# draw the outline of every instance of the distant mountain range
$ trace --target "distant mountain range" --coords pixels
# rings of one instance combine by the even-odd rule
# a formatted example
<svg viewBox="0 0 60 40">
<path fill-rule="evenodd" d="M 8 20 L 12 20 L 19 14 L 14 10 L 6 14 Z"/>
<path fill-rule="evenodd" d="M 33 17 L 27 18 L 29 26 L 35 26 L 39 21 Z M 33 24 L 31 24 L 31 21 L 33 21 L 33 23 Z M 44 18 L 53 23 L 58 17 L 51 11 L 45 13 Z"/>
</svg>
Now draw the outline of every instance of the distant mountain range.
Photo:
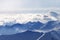
<svg viewBox="0 0 60 40">
<path fill-rule="evenodd" d="M 0 34 L 3 35 L 9 35 L 19 33 L 21 33 L 27 31 L 32 31 L 38 30 L 42 32 L 51 30 L 51 31 L 55 30 L 53 31 L 57 31 L 53 28 L 58 28 L 56 29 L 60 28 L 59 25 L 60 27 L 60 22 L 56 21 L 50 21 L 46 23 L 45 24 L 38 21 L 36 22 L 29 22 L 25 24 L 16 23 L 16 24 L 11 25 L 7 25 L 7 23 L 4 27 L 4 25 L 2 26 L 0 26 Z M 37 32 L 38 32 L 39 31 L 37 31 Z M 12 34 L 10 34 L 10 33 L 11 33 Z"/>
<path fill-rule="evenodd" d="M 0 40 L 37 40 L 40 36 L 41 38 L 39 40 L 60 40 L 60 19 L 59 19 L 59 14 L 55 12 L 50 12 L 50 14 L 43 15 L 43 14 L 39 15 L 36 14 L 36 15 L 34 15 L 34 16 L 32 15 L 27 16 L 27 20 L 26 19 L 24 19 L 24 22 L 22 21 L 23 23 L 18 23 L 21 22 L 20 20 L 17 22 L 16 21 L 13 21 L 13 22 L 8 21 L 4 23 L 3 25 L 0 25 Z M 29 20 L 30 16 L 33 16 L 33 18 Z M 44 34 L 44 36 L 41 37 L 41 35 L 43 35 Z M 26 15 L 24 17 L 26 16 Z M 29 21 L 27 22 L 27 21 Z M 46 22 L 45 21 L 46 21 Z M 26 23 L 25 22 L 26 22 Z M 45 23 L 44 23 L 45 22 Z M 1 24 L 1 23 L 0 23 Z"/>
</svg>

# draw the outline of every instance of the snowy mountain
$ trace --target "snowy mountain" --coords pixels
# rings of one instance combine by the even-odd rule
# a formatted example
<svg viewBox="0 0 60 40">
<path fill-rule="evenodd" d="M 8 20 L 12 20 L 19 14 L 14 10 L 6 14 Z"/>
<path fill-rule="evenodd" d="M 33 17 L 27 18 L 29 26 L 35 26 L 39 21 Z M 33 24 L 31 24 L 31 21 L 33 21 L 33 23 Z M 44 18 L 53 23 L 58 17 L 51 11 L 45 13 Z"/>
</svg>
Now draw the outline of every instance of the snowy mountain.
<svg viewBox="0 0 60 40">
<path fill-rule="evenodd" d="M 21 24 L 26 23 L 30 21 L 33 22 L 39 21 L 43 23 L 45 23 L 49 21 L 55 21 L 59 20 L 59 16 L 57 18 L 56 14 L 58 15 L 60 14 L 58 14 L 53 12 L 48 12 L 50 13 L 44 13 L 46 14 L 41 13 L 37 13 L 33 14 L 34 13 L 30 14 L 31 13 L 27 14 L 23 14 L 25 13 L 19 14 L 0 14 L 0 25 L 2 25 L 8 23 L 8 24 L 11 23 L 13 24 L 16 23 L 23 23 Z M 55 15 L 55 16 L 54 17 L 54 15 Z M 12 23 L 12 22 L 13 22 L 14 23 Z"/>
<path fill-rule="evenodd" d="M 40 37 L 38 37 L 36 40 L 44 40 L 45 39 L 45 40 L 47 40 L 47 39 L 45 39 L 45 36 L 46 38 L 49 37 L 48 39 L 50 40 L 59 40 L 60 34 L 59 34 L 60 33 L 60 19 L 59 16 L 60 14 L 56 12 L 53 11 L 50 11 L 49 13 L 46 13 L 44 14 L 44 13 L 41 13 L 39 14 L 38 12 L 37 14 L 2 14 L 0 15 L 0 36 L 2 36 L 2 35 L 7 35 L 8 36 L 9 35 L 10 36 L 10 35 L 15 35 L 19 33 L 19 34 L 21 34 L 26 32 L 29 31 L 29 32 L 37 32 L 37 33 L 42 33 L 42 35 L 40 35 Z M 56 39 L 55 39 L 55 36 L 56 36 Z M 52 37 L 52 35 L 54 36 Z M 49 39 L 52 38 L 52 39 Z M 53 35 L 54 34 L 54 35 Z M 44 38 L 44 39 L 43 38 Z M 33 39 L 34 40 L 34 39 Z"/>
</svg>

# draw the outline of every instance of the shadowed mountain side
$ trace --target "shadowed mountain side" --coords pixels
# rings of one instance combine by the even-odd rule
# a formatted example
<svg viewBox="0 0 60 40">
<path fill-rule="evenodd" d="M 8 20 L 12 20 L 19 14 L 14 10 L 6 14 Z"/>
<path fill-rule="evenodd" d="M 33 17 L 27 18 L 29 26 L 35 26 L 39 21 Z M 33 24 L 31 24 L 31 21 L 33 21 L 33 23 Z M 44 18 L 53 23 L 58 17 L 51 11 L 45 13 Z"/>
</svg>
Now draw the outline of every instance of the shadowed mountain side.
<svg viewBox="0 0 60 40">
<path fill-rule="evenodd" d="M 28 31 L 27 31 L 23 33 L 19 33 L 12 35 L 4 35 L 0 36 L 0 40 L 35 40 L 43 34 L 43 33 L 34 32 Z M 52 32 L 47 33 L 39 40 L 60 40 L 55 36 L 57 35 L 58 36 L 60 35 L 56 32 L 54 31 Z"/>
<path fill-rule="evenodd" d="M 23 33 L 19 33 L 12 35 L 4 35 L 0 36 L 0 40 L 36 40 L 37 38 L 43 34 L 43 33 L 31 32 L 32 31 L 27 31 Z"/>
<path fill-rule="evenodd" d="M 20 33 L 28 31 L 32 31 L 39 30 L 35 32 L 40 32 L 38 31 L 43 30 L 41 32 L 52 30 L 53 28 L 58 27 L 56 28 L 60 27 L 60 22 L 54 21 L 50 21 L 45 24 L 42 23 L 38 21 L 39 22 L 29 22 L 25 24 L 16 23 L 16 24 L 11 25 L 7 25 L 7 24 L 4 26 L 5 25 L 1 26 L 0 27 L 0 34 L 3 35 L 10 35 L 18 33 Z"/>
<path fill-rule="evenodd" d="M 29 29 L 29 31 L 34 30 L 40 30 L 40 29 L 44 24 L 38 21 L 39 22 L 29 22 L 25 24 L 28 28 L 29 27 L 28 31 Z"/>
<path fill-rule="evenodd" d="M 52 31 L 50 32 L 45 34 L 40 40 L 60 40 L 60 33 L 59 35 L 56 31 Z"/>
<path fill-rule="evenodd" d="M 43 28 L 40 30 L 48 30 L 52 29 L 57 26 L 57 21 L 51 21 L 47 22 Z"/>
</svg>

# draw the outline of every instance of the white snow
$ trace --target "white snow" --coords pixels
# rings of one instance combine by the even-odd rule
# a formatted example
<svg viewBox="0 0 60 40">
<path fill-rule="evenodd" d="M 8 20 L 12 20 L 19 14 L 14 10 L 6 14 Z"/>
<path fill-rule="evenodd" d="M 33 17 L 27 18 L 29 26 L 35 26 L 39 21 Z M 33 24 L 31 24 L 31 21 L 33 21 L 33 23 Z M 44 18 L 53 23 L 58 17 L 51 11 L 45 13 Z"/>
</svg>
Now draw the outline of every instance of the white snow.
<svg viewBox="0 0 60 40">
<path fill-rule="evenodd" d="M 30 14 L 32 13 L 27 14 L 21 13 L 23 14 L 0 14 L 0 25 L 2 25 L 2 24 L 11 22 L 18 23 L 26 23 L 30 21 L 32 22 L 36 21 L 34 22 L 39 21 L 41 21 L 39 22 L 45 23 L 49 21 L 53 21 L 51 20 L 56 21 L 58 20 L 58 19 L 52 16 L 48 13 L 42 14 L 37 13 L 35 14 Z M 48 20 L 49 18 L 50 20 Z M 45 17 L 46 16 L 48 17 Z"/>
</svg>

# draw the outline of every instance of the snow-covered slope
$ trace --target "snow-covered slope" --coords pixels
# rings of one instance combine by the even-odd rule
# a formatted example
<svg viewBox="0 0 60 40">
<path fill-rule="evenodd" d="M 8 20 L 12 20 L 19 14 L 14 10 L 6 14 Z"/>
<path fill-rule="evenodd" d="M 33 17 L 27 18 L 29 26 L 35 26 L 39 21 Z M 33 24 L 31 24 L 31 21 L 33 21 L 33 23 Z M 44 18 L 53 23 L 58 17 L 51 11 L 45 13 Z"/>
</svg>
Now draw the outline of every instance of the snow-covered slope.
<svg viewBox="0 0 60 40">
<path fill-rule="evenodd" d="M 7 23 L 12 23 L 10 22 L 19 23 L 26 23 L 30 21 L 33 22 L 41 21 L 39 22 L 45 23 L 49 21 L 55 21 L 59 20 L 59 17 L 55 16 L 53 16 L 57 14 L 53 12 L 51 12 L 49 13 L 41 14 L 43 13 L 32 14 L 28 13 L 30 14 L 0 14 L 0 25 Z M 58 13 L 58 15 L 59 15 L 59 14 Z"/>
<path fill-rule="evenodd" d="M 21 13 L 15 14 L 17 13 L 13 14 L 15 13 L 11 14 L 4 13 L 6 14 L 0 14 L 0 35 L 10 35 L 24 32 L 29 31 L 42 33 L 41 32 L 44 34 L 40 36 L 37 40 L 41 39 L 43 36 L 46 36 L 44 35 L 50 32 L 54 32 L 53 31 L 58 33 L 59 35 L 60 31 L 60 13 L 55 11 L 49 10 L 51 11 L 47 10 L 49 11 L 42 13 L 34 13 L 36 14 L 32 13 Z M 53 35 L 53 34 L 56 36 L 54 33 L 50 33 Z M 53 36 L 53 37 L 54 37 L 55 36 Z"/>
<path fill-rule="evenodd" d="M 13 30 L 13 28 L 15 33 L 17 33 L 15 32 L 15 28 L 16 30 L 21 30 L 19 32 L 24 32 L 28 30 L 30 31 L 35 31 L 35 32 L 45 32 L 45 31 L 48 32 L 50 31 L 53 30 L 53 29 L 56 30 L 55 27 L 56 25 L 59 24 L 59 22 L 60 20 L 59 20 L 59 14 L 55 12 L 49 12 L 44 14 L 44 13 L 35 13 L 35 14 L 29 13 L 29 14 L 24 14 L 23 12 L 22 14 L 0 14 L 0 26 L 2 29 L 1 29 L 1 32 L 3 30 L 3 31 L 6 30 L 6 32 L 8 32 L 6 28 L 10 28 L 10 31 L 12 29 Z M 13 27 L 13 25 L 17 25 Z M 10 28 L 11 26 L 12 28 Z M 3 34 L 4 32 L 2 32 Z M 23 26 L 20 26 L 23 25 Z M 17 23 L 19 23 L 17 24 Z M 20 24 L 22 24 L 20 25 Z M 41 24 L 39 25 L 39 24 Z M 17 26 L 19 26 L 17 27 Z M 49 30 L 47 31 L 47 30 Z M 19 24 L 19 25 L 18 24 Z M 53 25 L 52 24 L 53 24 Z M 54 26 L 54 27 L 53 26 Z M 23 30 L 23 31 L 22 30 Z M 11 33 L 12 33 L 12 32 Z M 13 33 L 14 34 L 14 33 Z"/>
</svg>

